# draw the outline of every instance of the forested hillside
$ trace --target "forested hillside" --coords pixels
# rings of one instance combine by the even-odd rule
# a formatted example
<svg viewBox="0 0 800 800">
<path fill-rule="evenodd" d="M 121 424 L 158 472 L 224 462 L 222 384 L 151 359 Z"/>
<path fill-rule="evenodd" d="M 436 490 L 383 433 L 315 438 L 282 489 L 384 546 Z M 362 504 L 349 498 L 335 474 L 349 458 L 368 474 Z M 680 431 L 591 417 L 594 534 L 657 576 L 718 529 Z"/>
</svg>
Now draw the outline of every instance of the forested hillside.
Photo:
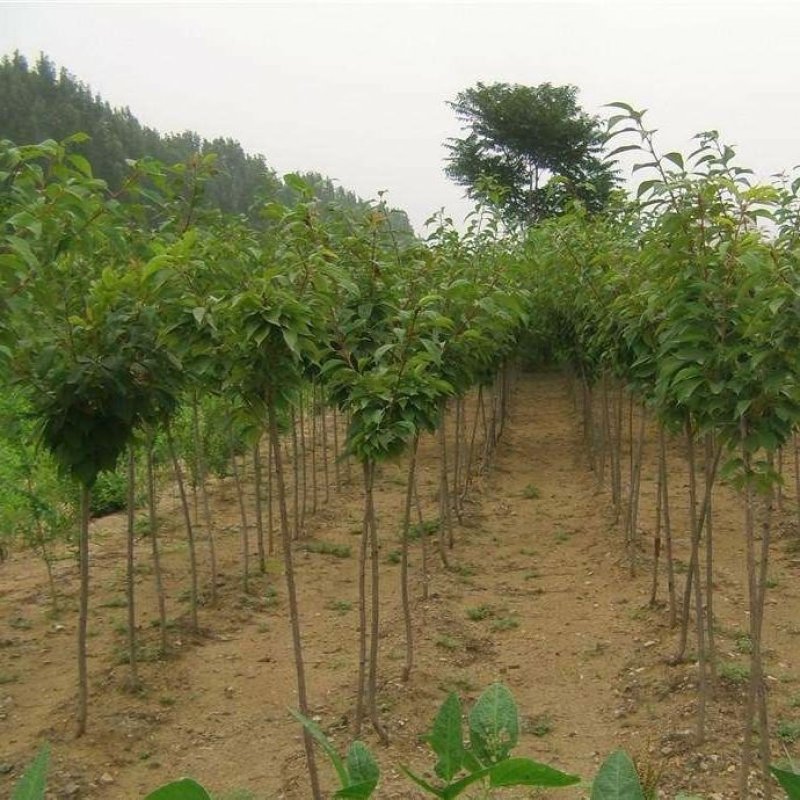
<svg viewBox="0 0 800 800">
<path fill-rule="evenodd" d="M 258 218 L 257 201 L 278 201 L 291 205 L 295 198 L 294 193 L 267 163 L 263 155 L 246 153 L 238 141 L 230 137 L 204 138 L 194 131 L 164 134 L 141 123 L 128 107 L 114 108 L 64 68 L 59 68 L 43 53 L 32 67 L 20 53 L 3 56 L 0 62 L 0 138 L 23 144 L 51 139 L 62 140 L 77 132 L 87 133 L 90 139 L 73 148 L 88 159 L 96 176 L 105 179 L 112 189 L 118 187 L 128 172 L 125 161 L 150 156 L 168 164 L 186 161 L 195 154 L 216 153 L 216 174 L 205 184 L 205 201 L 227 212 Z M 300 172 L 300 176 L 313 187 L 323 206 L 334 205 L 356 210 L 364 210 L 369 204 L 353 192 L 335 184 L 333 180 L 317 172 Z M 405 211 L 392 210 L 392 221 L 394 230 L 413 233 Z"/>
</svg>

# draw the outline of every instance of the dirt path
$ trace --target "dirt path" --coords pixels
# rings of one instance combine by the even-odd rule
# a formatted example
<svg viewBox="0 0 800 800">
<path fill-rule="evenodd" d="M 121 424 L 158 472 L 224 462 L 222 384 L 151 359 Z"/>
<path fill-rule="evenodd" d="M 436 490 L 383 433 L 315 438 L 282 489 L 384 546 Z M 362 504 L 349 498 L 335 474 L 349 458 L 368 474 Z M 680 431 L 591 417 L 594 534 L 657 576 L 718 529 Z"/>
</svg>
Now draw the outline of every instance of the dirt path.
<svg viewBox="0 0 800 800">
<path fill-rule="evenodd" d="M 646 552 L 639 577 L 631 581 L 618 561 L 623 551 L 608 499 L 586 465 L 566 380 L 556 373 L 522 378 L 516 392 L 511 419 L 489 476 L 478 481 L 455 539 L 451 571 L 442 570 L 431 547 L 432 596 L 420 602 L 418 544 L 411 555 L 415 577 L 417 666 L 408 685 L 400 683 L 403 649 L 396 551 L 406 465 L 402 462 L 382 468 L 378 490 L 382 542 L 383 628 L 381 643 L 382 710 L 393 744 L 374 748 L 384 770 L 380 798 L 417 797 L 395 766 L 402 763 L 426 771 L 432 763 L 418 739 L 449 690 L 473 700 L 488 683 L 499 679 L 510 686 L 526 719 L 519 751 L 590 778 L 601 759 L 616 746 L 628 747 L 646 768 L 663 769 L 665 797 L 687 790 L 734 798 L 740 688 L 725 683 L 712 707 L 709 743 L 697 752 L 692 747 L 695 666 L 666 666 L 675 643 L 663 609 L 649 610 Z M 144 692 L 133 696 L 125 690 L 126 669 L 117 655 L 124 641 L 122 521 L 111 517 L 94 530 L 91 662 L 92 703 L 89 735 L 78 741 L 73 739 L 75 566 L 67 560 L 58 566 L 58 582 L 69 606 L 57 619 L 49 618 L 43 568 L 25 553 L 0 567 L 0 763 L 0 795 L 5 797 L 39 739 L 53 742 L 52 797 L 136 799 L 166 780 L 188 773 L 206 783 L 222 799 L 308 798 L 299 729 L 285 711 L 295 704 L 294 676 L 280 563 L 273 559 L 249 596 L 239 590 L 236 504 L 231 485 L 216 486 L 212 498 L 219 527 L 223 582 L 218 607 L 200 609 L 204 635 L 196 641 L 184 631 L 186 552 L 172 505 L 163 509 L 175 658 L 143 663 Z M 359 486 L 349 485 L 309 521 L 310 540 L 351 547 L 345 558 L 298 549 L 299 583 L 312 703 L 321 723 L 343 747 L 352 715 L 357 643 L 357 546 L 361 515 Z M 776 725 L 800 723 L 800 615 L 797 558 L 778 542 L 768 632 L 771 700 Z M 738 500 L 723 487 L 718 494 L 717 573 L 721 661 L 744 664 L 740 633 L 746 628 Z M 147 654 L 156 640 L 154 601 L 146 543 L 142 543 L 139 572 L 140 624 Z M 438 458 L 434 441 L 421 443 L 420 492 L 425 519 L 435 519 Z M 683 531 L 681 452 L 672 453 L 675 529 Z M 648 477 L 643 486 L 642 526 L 645 542 L 653 514 L 654 484 Z M 577 789 L 553 796 L 578 797 L 586 793 Z M 329 768 L 324 766 L 325 785 L 334 785 Z M 647 475 L 654 475 L 651 447 Z"/>
</svg>

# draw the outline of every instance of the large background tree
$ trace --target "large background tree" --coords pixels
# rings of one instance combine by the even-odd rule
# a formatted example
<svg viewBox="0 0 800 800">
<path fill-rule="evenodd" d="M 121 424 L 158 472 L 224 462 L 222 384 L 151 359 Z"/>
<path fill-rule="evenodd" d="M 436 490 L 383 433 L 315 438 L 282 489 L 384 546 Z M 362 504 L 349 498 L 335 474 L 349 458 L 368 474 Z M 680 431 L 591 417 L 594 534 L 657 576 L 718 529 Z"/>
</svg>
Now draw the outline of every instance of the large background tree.
<svg viewBox="0 0 800 800">
<path fill-rule="evenodd" d="M 452 138 L 446 145 L 449 151 L 445 173 L 457 183 L 467 188 L 469 197 L 485 200 L 490 186 L 496 186 L 504 190 L 502 205 L 509 220 L 527 225 L 561 212 L 570 199 L 578 198 L 591 210 L 602 209 L 615 182 L 613 171 L 601 160 L 602 135 L 598 120 L 585 113 L 577 103 L 577 88 L 573 86 L 554 86 L 548 83 L 533 87 L 507 83 L 479 84 L 460 93 L 451 104 L 467 135 L 463 138 Z"/>
</svg>

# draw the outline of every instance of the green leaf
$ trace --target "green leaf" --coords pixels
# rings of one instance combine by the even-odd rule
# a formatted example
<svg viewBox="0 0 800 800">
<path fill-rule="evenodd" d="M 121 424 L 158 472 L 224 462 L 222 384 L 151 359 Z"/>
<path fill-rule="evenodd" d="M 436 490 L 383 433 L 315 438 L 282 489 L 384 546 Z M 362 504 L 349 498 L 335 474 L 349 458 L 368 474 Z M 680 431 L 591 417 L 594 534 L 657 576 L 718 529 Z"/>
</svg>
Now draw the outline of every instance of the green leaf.
<svg viewBox="0 0 800 800">
<path fill-rule="evenodd" d="M 165 785 L 146 796 L 145 800 L 211 800 L 211 796 L 199 783 L 187 778 L 179 780 Z"/>
<path fill-rule="evenodd" d="M 509 690 L 503 684 L 497 683 L 485 690 L 472 709 L 469 716 L 470 740 L 474 754 L 483 764 L 491 764 L 508 757 L 511 750 L 517 743 L 519 731 L 517 707 Z"/>
<path fill-rule="evenodd" d="M 303 725 L 303 726 L 321 747 L 328 757 L 335 769 L 339 778 L 342 787 L 348 787 L 351 782 L 347 771 L 341 758 L 334 748 L 329 739 L 315 722 L 308 718 L 298 711 L 289 708 L 289 713 L 298 721 Z"/>
<path fill-rule="evenodd" d="M 462 735 L 461 706 L 458 696 L 452 692 L 443 703 L 434 721 L 428 741 L 438 758 L 435 771 L 438 776 L 448 782 L 459 772 L 463 764 L 464 750 Z"/>
<path fill-rule="evenodd" d="M 637 199 L 641 197 L 647 192 L 651 190 L 662 183 L 659 179 L 650 179 L 642 182 L 639 186 L 637 190 Z"/>
<path fill-rule="evenodd" d="M 28 767 L 22 777 L 13 790 L 10 800 L 43 800 L 46 789 L 46 779 L 50 753 L 49 747 L 46 743 L 40 749 L 33 761 Z"/>
<path fill-rule="evenodd" d="M 682 170 L 684 169 L 684 160 L 682 154 L 678 152 L 665 153 L 663 157 L 673 163 L 677 166 Z"/>
<path fill-rule="evenodd" d="M 337 791 L 334 795 L 335 798 L 346 798 L 350 800 L 365 800 L 372 796 L 377 784 L 370 782 L 352 784 Z"/>
<path fill-rule="evenodd" d="M 527 758 L 516 757 L 503 760 L 490 768 L 490 783 L 493 787 L 516 786 L 527 785 L 531 786 L 558 787 L 572 785 L 580 782 L 580 778 L 560 771 L 554 768 Z"/>
<path fill-rule="evenodd" d="M 787 794 L 790 800 L 800 800 L 800 774 L 772 766 L 771 771 Z"/>
<path fill-rule="evenodd" d="M 611 754 L 602 765 L 594 781 L 592 789 L 591 800 L 644 800 L 644 796 L 634 764 L 628 754 L 621 749 Z"/>
<path fill-rule="evenodd" d="M 346 767 L 349 774 L 350 784 L 347 788 L 358 786 L 371 787 L 367 794 L 351 795 L 347 796 L 368 797 L 377 785 L 380 777 L 380 769 L 369 749 L 360 741 L 354 741 L 348 750 L 346 762 Z"/>
<path fill-rule="evenodd" d="M 643 148 L 638 144 L 630 144 L 622 146 L 616 148 L 607 154 L 606 158 L 611 158 L 619 154 L 630 151 L 639 151 Z"/>
</svg>

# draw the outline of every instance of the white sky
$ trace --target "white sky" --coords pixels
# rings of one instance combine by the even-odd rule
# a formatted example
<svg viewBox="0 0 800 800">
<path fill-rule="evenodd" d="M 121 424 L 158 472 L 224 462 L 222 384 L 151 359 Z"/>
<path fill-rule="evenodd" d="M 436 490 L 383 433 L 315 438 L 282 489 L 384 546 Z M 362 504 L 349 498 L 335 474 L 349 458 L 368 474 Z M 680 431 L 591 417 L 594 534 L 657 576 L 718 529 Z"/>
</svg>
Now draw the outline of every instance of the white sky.
<svg viewBox="0 0 800 800">
<path fill-rule="evenodd" d="M 800 162 L 800 1 L 738 0 L 562 2 L 547 3 L 373 2 L 366 3 L 136 4 L 0 3 L 0 54 L 18 49 L 32 60 L 42 50 L 114 105 L 128 105 L 140 121 L 164 132 L 194 129 L 207 138 L 222 135 L 237 138 L 248 151 L 262 153 L 279 174 L 296 169 L 322 171 L 366 198 L 388 189 L 391 203 L 406 209 L 418 230 L 426 217 L 443 206 L 459 220 L 468 210 L 461 191 L 443 176 L 444 140 L 459 133 L 447 101 L 477 81 L 570 84 L 580 87 L 580 102 L 589 113 L 603 113 L 602 104 L 619 99 L 650 110 L 649 123 L 659 129 L 662 150 L 687 149 L 693 133 L 715 127 L 737 149 L 743 163 L 765 176 Z"/>
</svg>

